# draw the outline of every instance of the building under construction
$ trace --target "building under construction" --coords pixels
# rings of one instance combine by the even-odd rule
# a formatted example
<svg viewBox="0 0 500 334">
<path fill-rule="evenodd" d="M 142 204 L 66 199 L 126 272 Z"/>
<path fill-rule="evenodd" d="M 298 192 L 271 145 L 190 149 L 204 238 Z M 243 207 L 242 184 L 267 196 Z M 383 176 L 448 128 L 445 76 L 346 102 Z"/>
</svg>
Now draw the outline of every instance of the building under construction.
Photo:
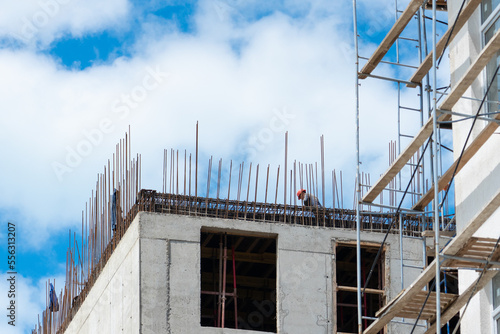
<svg viewBox="0 0 500 334">
<path fill-rule="evenodd" d="M 239 165 L 236 177 L 231 162 L 228 186 L 221 185 L 222 160 L 212 174 L 212 158 L 206 171 L 198 171 L 198 144 L 193 154 L 165 151 L 162 192 L 141 188 L 141 156 L 132 157 L 130 133 L 118 144 L 113 158 L 108 162 L 82 215 L 81 233 L 70 233 L 65 285 L 59 291 L 57 308 L 52 293 L 47 298 L 47 305 L 33 333 L 257 333 L 500 333 L 500 260 L 500 227 L 495 222 L 500 201 L 500 164 L 498 126 L 500 46 L 500 2 L 491 0 L 412 0 L 395 2 L 394 23 L 371 56 L 357 52 L 365 32 L 358 28 L 358 13 L 363 9 L 353 0 L 354 41 L 356 72 L 357 169 L 355 206 L 350 210 L 339 204 L 337 174 L 332 172 L 331 182 L 332 206 L 315 207 L 302 206 L 293 192 L 304 187 L 325 202 L 326 184 L 322 138 L 320 166 L 288 161 L 287 137 L 285 133 L 284 168 L 276 171 L 276 184 L 270 185 L 270 167 L 259 175 L 259 167 Z M 364 109 L 363 84 L 369 80 L 388 80 L 397 90 L 398 139 L 390 145 L 390 166 L 372 185 L 368 172 L 361 170 L 363 154 L 359 140 Z M 449 55 L 451 81 L 443 87 L 438 73 L 442 55 Z M 417 115 L 419 129 L 406 132 L 404 124 L 408 114 Z M 382 76 L 378 68 L 394 68 L 395 77 Z M 417 56 L 407 57 L 408 49 L 418 50 Z M 205 183 L 198 182 L 199 175 L 207 175 Z M 231 179 L 238 188 L 231 194 Z M 278 200 L 278 188 L 283 189 L 283 198 Z M 416 98 L 405 101 L 413 93 Z"/>
</svg>

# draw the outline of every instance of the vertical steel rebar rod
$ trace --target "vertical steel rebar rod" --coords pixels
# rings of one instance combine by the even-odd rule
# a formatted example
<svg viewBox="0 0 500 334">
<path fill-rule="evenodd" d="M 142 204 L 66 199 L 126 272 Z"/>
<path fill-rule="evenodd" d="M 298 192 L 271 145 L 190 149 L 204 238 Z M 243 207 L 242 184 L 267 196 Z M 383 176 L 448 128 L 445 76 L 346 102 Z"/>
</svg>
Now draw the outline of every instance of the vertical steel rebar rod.
<svg viewBox="0 0 500 334">
<path fill-rule="evenodd" d="M 324 155 L 324 135 L 322 135 L 321 138 L 321 170 L 322 178 L 321 176 L 322 182 L 322 195 L 323 213 L 322 215 L 323 219 L 323 226 L 326 226 L 325 209 L 326 205 L 325 196 L 325 174 Z"/>
<path fill-rule="evenodd" d="M 284 170 L 284 174 L 283 172 L 284 178 L 284 223 L 286 223 L 287 219 L 286 211 L 287 207 L 287 203 L 286 199 L 287 195 L 287 163 L 288 143 L 288 131 L 286 131 L 285 134 L 285 153 Z"/>
<path fill-rule="evenodd" d="M 187 173 L 186 175 L 187 169 L 187 150 L 185 150 L 184 163 L 184 186 L 183 195 L 186 195 L 186 185 Z"/>
<path fill-rule="evenodd" d="M 265 206 L 267 206 L 267 197 L 268 191 L 269 175 L 270 166 L 268 163 L 267 170 L 266 182 L 265 193 Z"/>
<path fill-rule="evenodd" d="M 189 189 L 189 195 L 191 198 L 191 173 L 192 175 L 191 168 L 191 154 L 190 152 L 189 159 L 189 183 L 188 181 L 189 187 L 188 187 Z"/>
<path fill-rule="evenodd" d="M 213 159 L 212 155 L 209 160 L 208 172 L 207 187 L 207 195 L 205 201 L 205 215 L 207 215 L 208 211 L 208 203 L 210 188 L 211 175 L 212 163 L 212 157 Z"/>
<path fill-rule="evenodd" d="M 247 195 L 245 203 L 244 215 L 244 219 L 246 220 L 248 205 L 248 203 L 250 191 L 251 173 L 252 169 L 252 163 L 250 163 L 249 170 L 249 174 L 247 186 Z"/>
<path fill-rule="evenodd" d="M 196 127 L 196 148 L 195 167 L 195 216 L 197 213 L 197 205 L 196 205 L 198 197 L 197 189 L 198 181 L 197 183 L 198 177 L 198 122 L 197 120 Z"/>
<path fill-rule="evenodd" d="M 259 165 L 260 164 L 257 164 L 256 171 L 255 192 L 254 204 L 253 213 L 253 218 L 255 221 L 256 215 L 256 209 L 257 197 L 258 183 Z"/>
<path fill-rule="evenodd" d="M 228 217 L 229 207 L 230 190 L 231 186 L 232 168 L 232 160 L 230 160 L 229 180 L 228 183 L 228 195 L 226 201 L 226 218 Z"/>
</svg>

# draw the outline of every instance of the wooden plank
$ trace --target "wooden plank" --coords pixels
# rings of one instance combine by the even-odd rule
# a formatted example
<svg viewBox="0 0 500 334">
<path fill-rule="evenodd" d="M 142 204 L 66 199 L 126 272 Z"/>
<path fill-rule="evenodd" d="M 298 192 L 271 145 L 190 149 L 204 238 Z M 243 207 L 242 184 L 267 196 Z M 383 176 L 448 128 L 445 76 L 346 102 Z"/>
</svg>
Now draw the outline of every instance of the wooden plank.
<svg viewBox="0 0 500 334">
<path fill-rule="evenodd" d="M 364 334 L 375 334 L 382 330 L 389 321 L 395 317 L 400 308 L 408 302 L 424 288 L 429 281 L 435 278 L 436 258 L 431 263 L 404 292 L 400 293 L 397 299 L 389 303 L 390 307 L 384 308 L 384 313 L 377 313 L 380 317 L 372 323 L 364 332 Z M 500 188 L 495 195 L 491 199 L 469 222 L 459 235 L 453 239 L 443 251 L 444 254 L 451 255 L 455 255 L 467 242 L 473 235 L 496 210 L 500 205 Z M 442 266 L 446 266 L 451 262 L 448 260 L 444 260 Z"/>
<path fill-rule="evenodd" d="M 410 318 L 415 319 L 421 314 L 420 318 L 423 320 L 427 320 L 433 318 L 435 315 L 435 309 L 437 304 L 436 299 L 436 292 L 431 292 L 428 298 L 427 297 L 428 291 L 420 291 L 417 295 L 413 297 L 411 301 L 405 305 L 401 311 L 396 314 L 396 317 L 406 317 Z M 447 306 L 457 298 L 457 295 L 453 294 L 444 293 L 440 293 L 440 301 L 441 309 L 446 309 Z M 424 303 L 427 298 L 423 311 L 422 308 Z"/>
<path fill-rule="evenodd" d="M 436 58 L 439 58 L 442 54 L 449 36 L 451 35 L 449 42 L 450 43 L 462 28 L 477 8 L 481 2 L 481 0 L 470 0 L 465 6 L 462 11 L 458 18 L 452 33 L 452 26 L 451 22 L 453 22 L 456 20 L 451 21 L 448 29 L 436 45 Z M 413 76 L 408 80 L 414 84 L 407 84 L 408 87 L 417 87 L 428 72 L 432 66 L 432 56 L 433 54 L 431 50 L 413 75 Z"/>
<path fill-rule="evenodd" d="M 356 292 L 357 292 L 357 287 L 341 286 L 337 286 L 337 291 Z M 373 289 L 371 288 L 367 288 L 363 290 L 366 293 L 373 294 L 377 294 L 381 295 L 385 294 L 385 290 Z"/>
<path fill-rule="evenodd" d="M 467 71 L 457 83 L 448 96 L 444 100 L 439 109 L 444 110 L 451 110 L 461 97 L 466 90 L 478 76 L 483 69 L 500 48 L 500 29 L 483 49 L 477 58 Z M 477 152 L 484 144 L 499 126 L 496 122 L 489 122 L 485 128 L 481 132 L 465 150 L 457 170 L 457 174 L 462 168 Z M 434 185 L 429 190 L 413 207 L 414 210 L 421 210 L 433 200 Z M 458 160 L 456 160 L 441 178 L 438 182 L 438 189 L 441 190 L 449 183 Z M 500 119 L 500 115 L 496 114 L 493 118 Z"/>
<path fill-rule="evenodd" d="M 436 0 L 436 10 L 440 10 L 445 11 L 447 10 L 447 0 Z M 427 0 L 427 3 L 425 4 L 425 8 L 431 10 L 432 10 L 432 0 Z"/>
<path fill-rule="evenodd" d="M 478 237 L 474 237 L 474 239 L 480 242 L 491 242 L 495 244 L 497 240 L 493 238 Z"/>
<path fill-rule="evenodd" d="M 432 237 L 432 239 L 435 235 L 435 232 L 431 230 L 424 230 L 426 231 L 422 231 L 421 236 L 424 237 Z M 451 237 L 452 237 L 455 235 L 455 231 L 440 231 L 440 236 Z"/>
<path fill-rule="evenodd" d="M 461 170 L 472 158 L 486 142 L 497 129 L 499 125 L 495 122 L 489 122 L 486 126 L 474 139 L 464 152 L 456 172 L 458 174 Z M 439 191 L 443 190 L 448 185 L 451 180 L 453 173 L 458 162 L 458 158 L 441 177 L 438 181 L 438 187 Z M 417 203 L 413 206 L 412 210 L 423 210 L 434 198 L 434 186 L 432 186 L 425 195 L 422 196 Z M 495 114 L 493 118 L 500 120 L 500 114 Z"/>
<path fill-rule="evenodd" d="M 386 36 L 377 48 L 368 61 L 364 66 L 358 76 L 360 79 L 364 79 L 372 72 L 389 50 L 405 28 L 416 12 L 420 8 L 424 1 L 425 0 L 411 0 L 407 7 L 392 27 Z"/>
<path fill-rule="evenodd" d="M 429 138 L 433 131 L 433 119 L 431 116 L 425 124 L 401 154 L 396 159 L 387 170 L 369 190 L 362 199 L 363 202 L 372 203 L 377 197 L 401 170 L 411 158 L 425 142 Z M 447 114 L 441 114 L 438 118 L 438 122 L 449 120 L 450 116 Z"/>
<path fill-rule="evenodd" d="M 241 262 L 257 263 L 268 264 L 276 264 L 276 254 L 272 253 L 265 253 L 259 254 L 255 253 L 235 252 L 236 261 Z M 213 253 L 211 248 L 203 248 L 201 252 L 202 258 L 213 258 Z M 228 258 L 232 258 L 232 250 L 228 248 L 227 253 Z"/>
<path fill-rule="evenodd" d="M 448 306 L 446 310 L 441 314 L 441 323 L 444 327 L 448 321 L 456 314 L 460 311 L 460 310 L 467 302 L 472 292 L 475 294 L 485 287 L 488 282 L 498 273 L 494 270 L 489 270 L 484 273 L 482 277 L 479 281 L 475 290 L 474 289 L 474 283 L 464 292 L 452 303 Z M 424 334 L 429 334 L 436 333 L 436 323 L 434 322 L 428 329 Z"/>
<path fill-rule="evenodd" d="M 457 83 L 448 96 L 444 100 L 439 109 L 444 110 L 451 110 L 468 88 L 491 59 L 500 48 L 500 29 L 483 49 L 477 58 L 467 71 Z M 498 127 L 497 122 L 489 122 L 487 125 L 465 150 L 457 170 L 457 174 L 462 168 L 479 150 L 495 131 Z M 413 207 L 414 210 L 421 210 L 434 199 L 434 184 L 427 192 Z M 438 188 L 441 192 L 450 181 L 458 161 L 457 159 L 443 175 L 438 182 Z M 494 118 L 500 121 L 500 115 L 496 114 Z"/>
</svg>

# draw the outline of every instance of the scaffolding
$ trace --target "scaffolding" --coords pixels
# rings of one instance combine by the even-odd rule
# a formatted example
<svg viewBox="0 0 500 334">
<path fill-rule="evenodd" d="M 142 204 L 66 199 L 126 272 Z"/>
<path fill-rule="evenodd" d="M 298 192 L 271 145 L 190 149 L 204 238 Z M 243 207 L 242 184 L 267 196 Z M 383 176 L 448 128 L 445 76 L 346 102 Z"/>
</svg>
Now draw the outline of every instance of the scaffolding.
<svg viewBox="0 0 500 334">
<path fill-rule="evenodd" d="M 439 247 L 441 238 L 448 226 L 443 219 L 448 213 L 448 195 L 454 177 L 487 141 L 498 127 L 499 113 L 490 113 L 491 117 L 479 115 L 493 81 L 489 85 L 474 120 L 481 119 L 488 121 L 484 129 L 468 143 L 468 137 L 458 158 L 443 172 L 442 152 L 448 149 L 441 141 L 441 132 L 451 128 L 452 120 L 472 118 L 471 116 L 452 112 L 453 108 L 500 48 L 498 30 L 493 36 L 462 76 L 453 86 L 438 87 L 437 74 L 439 62 L 449 45 L 469 20 L 480 4 L 480 0 L 463 1 L 459 10 L 437 42 L 437 34 L 437 10 L 447 10 L 448 1 L 430 0 L 410 0 L 404 10 L 398 10 L 398 0 L 395 0 L 395 23 L 369 58 L 359 56 L 358 8 L 357 1 L 353 0 L 354 41 L 356 74 L 355 78 L 355 95 L 357 176 L 356 193 L 357 231 L 357 265 L 358 333 L 379 333 L 394 318 L 414 319 L 412 332 L 422 319 L 426 321 L 426 333 L 440 332 L 441 328 L 495 275 L 500 253 L 498 245 L 500 238 L 479 238 L 472 236 L 500 205 L 500 191 L 466 224 L 465 228 L 442 249 Z M 424 237 L 423 267 L 420 276 L 405 289 L 402 279 L 402 291 L 378 311 L 370 326 L 363 328 L 363 314 L 361 300 L 364 290 L 361 281 L 361 257 L 360 246 L 361 214 L 364 205 L 369 205 L 385 191 L 389 190 L 394 182 L 398 183 L 399 205 L 395 210 L 396 214 L 406 206 L 432 221 L 434 240 L 434 260 L 426 267 L 425 241 Z M 397 84 L 398 112 L 398 155 L 377 181 L 364 192 L 365 185 L 361 183 L 360 122 L 360 82 L 367 79 L 387 80 Z M 481 271 L 479 278 L 465 291 L 459 294 L 441 292 L 443 268 L 475 268 Z M 400 58 L 400 41 L 417 42 L 419 50 L 419 66 L 403 64 Z M 401 79 L 372 74 L 379 64 L 400 67 L 411 68 L 415 70 L 410 79 Z M 401 131 L 401 116 L 403 111 L 419 112 L 421 116 L 421 126 L 419 131 L 411 136 Z M 405 87 L 417 90 L 421 105 L 417 108 L 401 105 L 401 91 Z M 415 177 L 419 177 L 422 187 L 410 192 L 419 198 L 415 201 L 404 200 Z M 431 51 L 427 52 L 427 24 L 430 20 L 432 27 Z M 409 169 L 411 176 L 404 192 L 403 169 Z M 417 37 L 413 39 L 402 36 L 403 31 L 416 31 Z M 418 24 L 417 29 L 408 29 L 413 18 Z M 426 226 L 421 225 L 422 236 L 427 235 Z M 401 256 L 403 256 L 403 235 L 400 239 Z M 426 175 L 430 177 L 431 185 L 426 187 Z M 402 257 L 401 262 L 401 278 L 405 265 Z M 408 137 L 409 141 L 404 149 L 402 143 Z M 426 16 L 426 10 L 432 11 L 432 17 Z M 366 61 L 361 70 L 359 61 Z M 383 59 L 393 56 L 393 61 Z"/>
</svg>

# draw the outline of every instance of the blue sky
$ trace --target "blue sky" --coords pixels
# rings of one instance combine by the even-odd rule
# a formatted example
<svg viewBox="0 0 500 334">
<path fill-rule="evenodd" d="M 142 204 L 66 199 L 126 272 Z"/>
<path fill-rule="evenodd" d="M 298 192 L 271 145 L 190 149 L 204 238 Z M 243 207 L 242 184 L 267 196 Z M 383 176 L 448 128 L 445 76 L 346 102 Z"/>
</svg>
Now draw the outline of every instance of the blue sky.
<svg viewBox="0 0 500 334">
<path fill-rule="evenodd" d="M 195 123 L 200 122 L 200 175 L 205 175 L 208 158 L 223 159 L 226 171 L 232 158 L 234 175 L 240 162 L 260 164 L 261 172 L 269 163 L 272 171 L 283 164 L 284 132 L 289 131 L 289 167 L 294 160 L 309 163 L 320 162 L 319 136 L 325 135 L 327 176 L 333 169 L 345 171 L 345 205 L 352 206 L 355 167 L 354 126 L 354 69 L 351 1 L 314 1 L 292 0 L 267 1 L 221 0 L 207 1 L 49 0 L 14 2 L 3 1 L 0 16 L 0 97 L 2 103 L 0 185 L 0 222 L 0 245 L 5 245 L 6 222 L 15 222 L 17 227 L 20 315 L 15 330 L 0 322 L 1 333 L 22 333 L 31 329 L 44 306 L 46 280 L 55 278 L 59 288 L 63 285 L 68 231 L 79 231 L 81 213 L 95 185 L 97 174 L 111 157 L 116 144 L 130 125 L 132 130 L 132 153 L 142 153 L 142 188 L 161 190 L 163 149 L 194 150 Z M 394 85 L 385 81 L 362 81 L 363 104 L 362 137 L 363 171 L 372 173 L 372 182 L 387 166 L 387 143 L 396 138 Z M 390 27 L 393 16 L 393 1 L 367 1 L 360 1 L 361 54 L 368 56 Z M 70 165 L 67 159 L 90 138 L 95 138 L 89 153 Z M 411 72 L 397 71 L 382 65 L 376 73 L 406 79 Z M 401 48 L 404 61 L 416 63 L 416 52 L 410 46 Z M 129 100 L 147 82 L 147 96 L 135 102 Z M 407 98 L 413 104 L 415 92 L 409 91 Z M 282 121 L 278 127 L 273 126 L 277 118 Z M 3 246 L 0 254 L 4 259 L 6 250 Z M 6 303 L 3 291 L 0 302 Z M 7 286 L 2 281 L 0 292 Z M 414 124 L 407 131 L 416 131 Z M 328 175 L 326 184 L 332 184 Z"/>
</svg>

